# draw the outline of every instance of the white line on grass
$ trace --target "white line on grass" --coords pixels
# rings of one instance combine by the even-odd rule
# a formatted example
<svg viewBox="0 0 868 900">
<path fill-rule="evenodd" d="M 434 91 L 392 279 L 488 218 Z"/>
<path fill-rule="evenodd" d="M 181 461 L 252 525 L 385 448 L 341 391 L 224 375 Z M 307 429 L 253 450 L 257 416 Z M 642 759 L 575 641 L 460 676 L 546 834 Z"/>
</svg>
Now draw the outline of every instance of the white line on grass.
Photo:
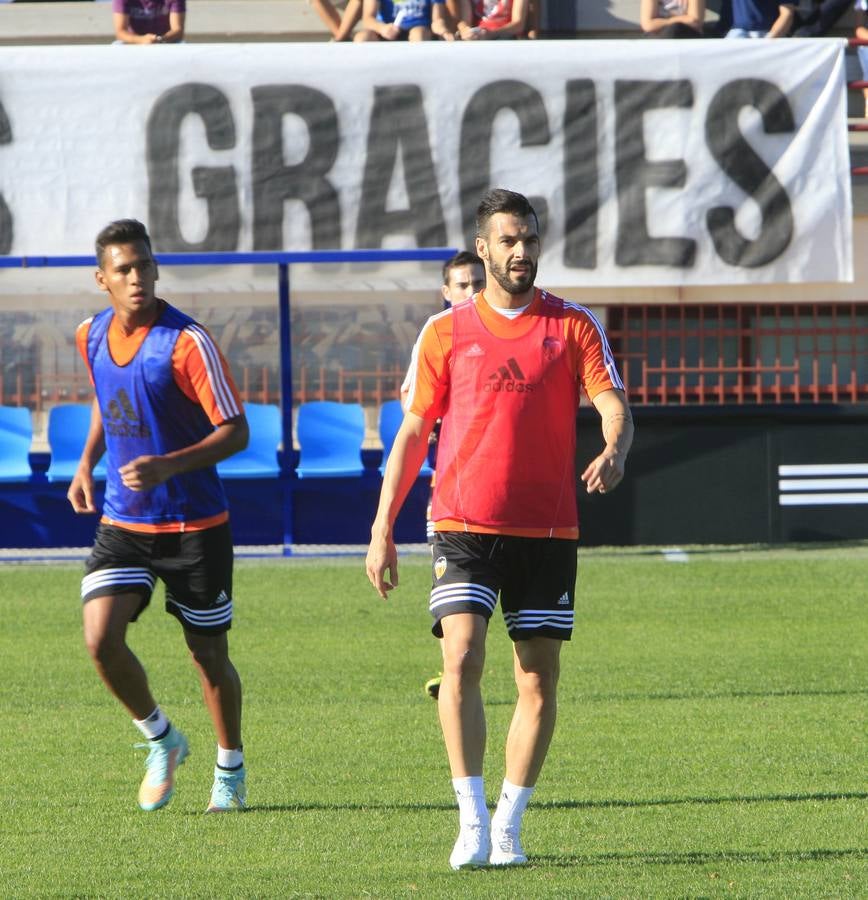
<svg viewBox="0 0 868 900">
<path fill-rule="evenodd" d="M 683 563 L 689 562 L 689 556 L 685 551 L 677 547 L 672 548 L 663 548 L 661 551 L 667 561 Z"/>
</svg>

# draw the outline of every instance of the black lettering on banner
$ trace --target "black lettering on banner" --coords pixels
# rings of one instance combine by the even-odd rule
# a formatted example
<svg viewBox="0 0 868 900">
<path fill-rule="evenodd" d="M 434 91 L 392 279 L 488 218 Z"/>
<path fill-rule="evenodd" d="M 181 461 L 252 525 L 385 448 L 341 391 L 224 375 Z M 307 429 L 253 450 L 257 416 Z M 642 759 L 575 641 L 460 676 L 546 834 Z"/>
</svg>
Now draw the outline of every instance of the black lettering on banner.
<svg viewBox="0 0 868 900">
<path fill-rule="evenodd" d="M 752 107 L 759 111 L 765 132 L 770 135 L 795 132 L 794 116 L 786 95 L 775 84 L 757 79 L 741 79 L 726 84 L 716 93 L 708 108 L 705 130 L 708 147 L 722 169 L 760 207 L 761 223 L 758 235 L 752 240 L 742 236 L 735 223 L 735 209 L 727 206 L 714 207 L 707 212 L 707 223 L 716 252 L 728 265 L 754 268 L 768 264 L 784 252 L 792 239 L 794 224 L 792 208 L 787 192 L 766 164 L 745 139 L 738 126 L 739 114 L 744 107 Z"/>
<path fill-rule="evenodd" d="M 683 159 L 649 161 L 646 156 L 643 115 L 649 110 L 667 108 L 690 108 L 694 102 L 692 84 L 685 80 L 636 81 L 619 79 L 615 84 L 616 146 L 616 184 L 619 216 L 614 259 L 619 266 L 653 265 L 686 268 L 694 264 L 696 253 L 696 240 L 684 237 L 652 237 L 648 231 L 646 193 L 649 187 L 680 188 L 685 184 L 687 168 Z"/>
<path fill-rule="evenodd" d="M 233 166 L 193 167 L 192 178 L 195 194 L 207 202 L 208 230 L 201 242 L 189 242 L 183 237 L 179 213 L 180 183 L 179 165 L 180 131 L 184 119 L 191 114 L 201 117 L 209 147 L 215 150 L 232 149 L 236 142 L 235 124 L 227 97 L 216 87 L 207 84 L 189 83 L 171 89 L 162 94 L 155 103 L 147 122 L 147 166 L 149 182 L 149 221 L 156 245 L 160 250 L 182 252 L 217 251 L 232 251 L 238 249 L 241 221 L 235 170 Z"/>
<path fill-rule="evenodd" d="M 476 210 L 480 199 L 491 186 L 491 142 L 494 121 L 501 110 L 512 110 L 519 122 L 521 146 L 542 146 L 550 142 L 550 130 L 543 98 L 534 87 L 516 80 L 502 80 L 485 85 L 473 95 L 467 105 L 462 119 L 459 162 L 459 178 L 461 198 L 462 224 L 467 247 L 474 247 Z M 540 219 L 540 237 L 544 237 L 547 218 L 547 205 L 543 198 L 529 197 Z"/>
<path fill-rule="evenodd" d="M 368 137 L 356 234 L 356 247 L 380 248 L 386 234 L 413 233 L 418 246 L 446 246 L 447 233 L 433 160 L 421 89 L 416 85 L 376 86 Z M 386 202 L 399 151 L 401 152 L 409 208 L 404 210 L 386 210 Z"/>
<path fill-rule="evenodd" d="M 313 249 L 336 249 L 341 247 L 341 209 L 337 190 L 326 176 L 338 156 L 340 136 L 337 112 L 331 99 L 322 91 L 302 85 L 271 85 L 251 88 L 254 111 L 252 146 L 253 217 L 253 246 L 255 250 L 283 250 L 283 223 L 286 200 L 299 200 L 305 204 L 309 214 Z M 286 166 L 283 139 L 283 118 L 288 115 L 298 116 L 304 123 L 310 136 L 307 151 L 301 162 Z"/>
<path fill-rule="evenodd" d="M 567 267 L 592 269 L 596 267 L 599 198 L 598 145 L 598 126 L 595 85 L 591 79 L 569 80 L 566 85 L 566 106 L 564 118 L 564 192 L 565 218 L 563 262 Z"/>
<path fill-rule="evenodd" d="M 14 223 L 12 213 L 7 204 L 4 197 L 0 193 L 0 254 L 8 255 L 12 248 L 14 232 Z M 0 145 L 11 144 L 13 139 L 11 124 L 2 103 L 0 104 Z"/>
</svg>

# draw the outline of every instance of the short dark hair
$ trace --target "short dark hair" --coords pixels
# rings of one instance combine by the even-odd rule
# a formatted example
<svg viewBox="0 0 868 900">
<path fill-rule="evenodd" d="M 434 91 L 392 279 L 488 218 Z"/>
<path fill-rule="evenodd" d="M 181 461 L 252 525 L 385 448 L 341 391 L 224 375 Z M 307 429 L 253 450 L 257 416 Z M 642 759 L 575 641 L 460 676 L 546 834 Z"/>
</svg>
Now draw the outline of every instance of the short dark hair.
<svg viewBox="0 0 868 900">
<path fill-rule="evenodd" d="M 134 219 L 120 219 L 111 222 L 100 231 L 95 242 L 95 248 L 97 263 L 101 268 L 106 247 L 113 245 L 143 242 L 147 245 L 149 252 L 152 252 L 150 237 L 144 224 Z"/>
<path fill-rule="evenodd" d="M 448 285 L 451 270 L 456 267 L 477 265 L 484 268 L 484 263 L 477 255 L 469 251 L 462 251 L 457 254 L 445 262 L 442 269 L 443 281 L 443 285 Z"/>
<path fill-rule="evenodd" d="M 498 213 L 509 213 L 524 218 L 533 216 L 539 228 L 539 218 L 533 207 L 525 196 L 519 193 L 497 187 L 485 194 L 478 206 L 476 222 L 477 236 L 484 238 L 487 234 L 488 224 L 492 216 Z"/>
</svg>

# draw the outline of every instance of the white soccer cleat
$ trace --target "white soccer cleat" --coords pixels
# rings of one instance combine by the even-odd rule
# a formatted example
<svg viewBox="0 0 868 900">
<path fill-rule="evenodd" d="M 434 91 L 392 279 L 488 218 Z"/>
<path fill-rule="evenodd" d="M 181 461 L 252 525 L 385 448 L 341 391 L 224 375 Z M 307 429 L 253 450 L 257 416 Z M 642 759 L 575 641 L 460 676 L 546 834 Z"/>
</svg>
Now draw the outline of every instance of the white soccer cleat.
<svg viewBox="0 0 868 900">
<path fill-rule="evenodd" d="M 518 828 L 499 828 L 493 827 L 491 833 L 491 842 L 490 865 L 495 866 L 514 866 L 527 864 L 527 857 L 520 843 Z"/>
<path fill-rule="evenodd" d="M 477 868 L 488 865 L 491 844 L 489 826 L 480 824 L 462 826 L 449 860 L 452 869 Z"/>
</svg>

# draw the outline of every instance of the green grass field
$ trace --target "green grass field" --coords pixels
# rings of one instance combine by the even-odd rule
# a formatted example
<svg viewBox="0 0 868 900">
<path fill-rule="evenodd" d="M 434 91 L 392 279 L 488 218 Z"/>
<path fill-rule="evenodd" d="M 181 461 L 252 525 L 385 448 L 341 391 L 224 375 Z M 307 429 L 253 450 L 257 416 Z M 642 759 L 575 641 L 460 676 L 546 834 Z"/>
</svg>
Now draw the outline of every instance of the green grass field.
<svg viewBox="0 0 868 900">
<path fill-rule="evenodd" d="M 0 897 L 564 897 L 868 897 L 868 798 L 865 712 L 868 695 L 868 545 L 793 550 L 696 550 L 686 563 L 669 562 L 658 552 L 586 550 L 580 560 L 576 634 L 564 651 L 559 727 L 523 833 L 532 864 L 524 869 L 452 873 L 447 862 L 458 823 L 434 703 L 423 694 L 423 682 L 438 670 L 438 646 L 430 635 L 427 610 L 428 564 L 422 555 L 403 559 L 401 587 L 385 604 L 366 583 L 361 559 L 238 562 L 232 652 L 245 686 L 245 739 L 251 808 L 245 815 L 204 816 L 214 761 L 214 742 L 177 624 L 162 612 L 161 594 L 131 634 L 162 706 L 191 739 L 192 756 L 180 771 L 176 797 L 165 811 L 141 813 L 135 799 L 144 759 L 133 725 L 99 682 L 81 644 L 77 565 L 0 567 L 0 733 L 3 737 L 0 820 Z M 488 793 L 494 800 L 502 777 L 502 746 L 513 700 L 510 647 L 498 612 L 491 631 L 484 689 L 489 714 Z"/>
</svg>

